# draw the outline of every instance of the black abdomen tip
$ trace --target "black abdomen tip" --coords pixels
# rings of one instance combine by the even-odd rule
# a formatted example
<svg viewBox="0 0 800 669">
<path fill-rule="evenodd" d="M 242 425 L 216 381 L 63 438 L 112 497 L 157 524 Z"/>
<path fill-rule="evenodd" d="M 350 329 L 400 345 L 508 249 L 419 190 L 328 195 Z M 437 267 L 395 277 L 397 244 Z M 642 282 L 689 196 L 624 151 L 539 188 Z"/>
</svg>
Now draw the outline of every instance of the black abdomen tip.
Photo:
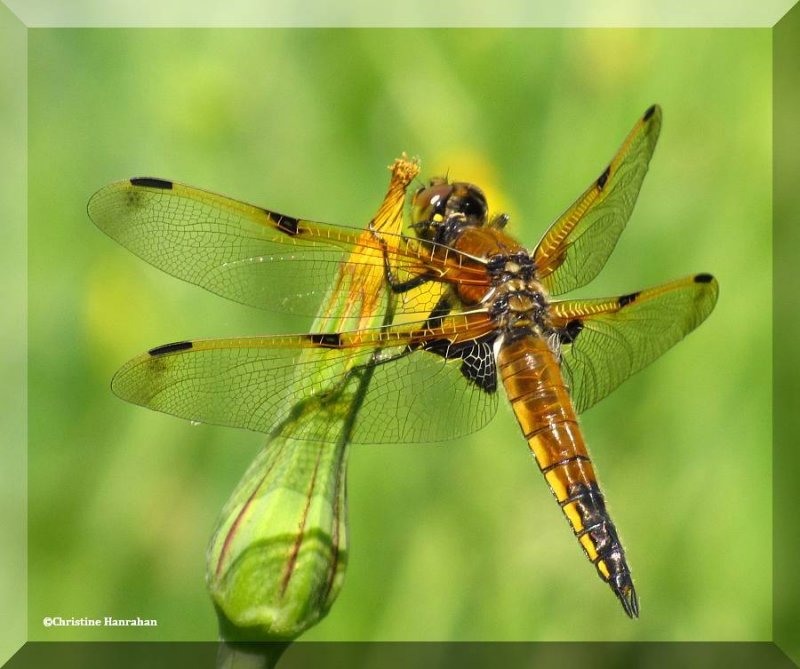
<svg viewBox="0 0 800 669">
<path fill-rule="evenodd" d="M 148 187 L 160 189 L 171 190 L 173 187 L 173 182 L 161 179 L 148 177 L 139 177 L 137 178 L 131 178 L 130 183 L 135 186 Z"/>
<path fill-rule="evenodd" d="M 706 273 L 702 273 L 694 276 L 694 282 L 699 283 L 708 283 L 712 282 L 715 278 L 710 274 Z"/>
<path fill-rule="evenodd" d="M 646 121 L 650 119 L 656 111 L 657 105 L 654 104 L 649 107 L 646 111 L 643 117 L 643 120 Z"/>
</svg>

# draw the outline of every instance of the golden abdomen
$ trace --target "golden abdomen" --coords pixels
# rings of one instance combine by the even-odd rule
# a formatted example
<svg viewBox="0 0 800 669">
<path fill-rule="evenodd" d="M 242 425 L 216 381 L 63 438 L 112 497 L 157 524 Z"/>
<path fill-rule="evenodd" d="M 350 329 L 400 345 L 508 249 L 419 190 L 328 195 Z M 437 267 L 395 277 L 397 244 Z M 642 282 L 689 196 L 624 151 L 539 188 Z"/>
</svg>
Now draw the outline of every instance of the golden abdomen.
<svg viewBox="0 0 800 669">
<path fill-rule="evenodd" d="M 543 338 L 526 335 L 500 347 L 498 355 L 498 368 L 514 412 L 535 459 L 587 556 L 595 565 L 601 578 L 609 583 L 631 617 L 638 615 L 638 606 L 625 556 L 615 528 L 607 512 L 597 481 L 558 362 Z"/>
</svg>

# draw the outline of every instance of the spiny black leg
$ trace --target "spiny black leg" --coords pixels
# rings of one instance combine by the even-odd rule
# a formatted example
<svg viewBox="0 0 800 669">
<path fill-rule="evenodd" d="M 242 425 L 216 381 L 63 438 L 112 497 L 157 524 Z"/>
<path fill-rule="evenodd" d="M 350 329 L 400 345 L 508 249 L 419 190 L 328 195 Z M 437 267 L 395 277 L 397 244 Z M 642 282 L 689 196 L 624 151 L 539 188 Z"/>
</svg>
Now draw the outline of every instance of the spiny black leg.
<svg viewBox="0 0 800 669">
<path fill-rule="evenodd" d="M 393 293 L 397 294 L 406 292 L 418 287 L 429 281 L 428 277 L 424 276 L 424 275 L 416 277 L 405 282 L 399 282 L 391 273 L 391 271 L 387 264 L 386 269 L 386 279 Z"/>
<path fill-rule="evenodd" d="M 380 350 L 373 353 L 369 362 L 354 367 L 352 372 L 359 372 L 364 369 L 395 361 L 426 346 L 423 344 L 412 345 L 408 344 L 404 350 L 398 353 L 387 355 L 382 357 Z M 422 326 L 423 331 L 433 329 L 441 325 L 441 320 L 449 314 L 452 309 L 452 306 L 447 295 L 443 295 L 439 300 Z"/>
<path fill-rule="evenodd" d="M 355 365 L 342 376 L 340 380 L 336 383 L 334 388 L 329 389 L 321 393 L 320 397 L 323 401 L 337 397 L 339 392 L 344 389 L 353 377 L 359 377 L 369 369 L 388 363 L 393 362 L 406 356 L 417 350 L 408 346 L 398 353 L 382 355 L 380 351 L 374 351 L 367 362 L 361 364 Z"/>
<path fill-rule="evenodd" d="M 442 295 L 422 326 L 426 329 L 433 329 L 441 326 L 443 319 L 450 313 L 453 308 L 448 295 Z"/>
<path fill-rule="evenodd" d="M 397 294 L 406 292 L 420 286 L 429 281 L 429 278 L 425 275 L 421 275 L 404 282 L 399 281 L 392 272 L 389 260 L 387 246 L 384 240 L 378 237 L 378 240 L 381 245 L 383 257 L 385 278 L 393 293 Z"/>
<path fill-rule="evenodd" d="M 417 349 L 407 345 L 403 350 L 397 353 L 386 355 L 382 355 L 380 351 L 373 352 L 369 361 L 363 364 L 353 367 L 352 372 L 359 372 L 367 369 L 398 360 L 414 352 Z"/>
</svg>

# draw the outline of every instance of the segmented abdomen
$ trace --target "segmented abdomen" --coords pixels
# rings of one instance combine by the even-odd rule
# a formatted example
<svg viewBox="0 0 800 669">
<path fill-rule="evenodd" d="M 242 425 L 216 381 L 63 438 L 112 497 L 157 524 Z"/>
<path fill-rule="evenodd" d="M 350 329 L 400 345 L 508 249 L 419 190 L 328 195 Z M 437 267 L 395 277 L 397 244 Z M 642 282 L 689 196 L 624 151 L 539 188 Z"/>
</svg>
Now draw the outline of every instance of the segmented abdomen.
<svg viewBox="0 0 800 669">
<path fill-rule="evenodd" d="M 615 527 L 608 514 L 557 359 L 542 338 L 528 335 L 501 346 L 498 356 L 499 371 L 516 416 L 535 459 L 587 556 L 595 566 L 601 578 L 611 586 L 629 616 L 638 617 L 638 603 L 623 549 Z"/>
</svg>

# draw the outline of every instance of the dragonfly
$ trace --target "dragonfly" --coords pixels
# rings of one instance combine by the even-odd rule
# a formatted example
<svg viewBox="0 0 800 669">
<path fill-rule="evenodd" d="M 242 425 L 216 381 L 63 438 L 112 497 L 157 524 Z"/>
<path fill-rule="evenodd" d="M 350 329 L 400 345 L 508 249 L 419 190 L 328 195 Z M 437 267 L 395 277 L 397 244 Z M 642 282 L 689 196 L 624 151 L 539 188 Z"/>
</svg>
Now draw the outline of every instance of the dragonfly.
<svg viewBox="0 0 800 669">
<path fill-rule="evenodd" d="M 318 222 L 288 215 L 161 178 L 139 177 L 112 183 L 92 195 L 87 213 L 99 228 L 141 258 L 172 275 L 242 304 L 312 316 L 343 275 L 372 277 L 361 293 L 389 291 L 385 320 L 377 327 L 347 327 L 296 334 L 179 341 L 155 347 L 125 364 L 112 379 L 112 390 L 124 400 L 188 420 L 271 433 L 290 422 L 297 407 L 330 406 L 341 389 L 368 371 L 371 378 L 348 432 L 351 443 L 431 442 L 463 436 L 484 427 L 496 413 L 503 391 L 537 464 L 585 554 L 631 618 L 639 617 L 639 604 L 626 554 L 597 479 L 577 417 L 704 322 L 716 303 L 719 285 L 711 274 L 699 273 L 647 289 L 600 299 L 553 299 L 590 282 L 606 263 L 633 210 L 662 126 L 662 110 L 654 104 L 641 115 L 613 158 L 585 191 L 556 219 L 531 251 L 507 233 L 508 214 L 490 214 L 485 193 L 474 184 L 434 177 L 410 196 L 410 233 L 398 234 Z M 327 441 L 326 428 L 312 422 L 308 428 L 293 429 L 292 438 Z"/>
</svg>

